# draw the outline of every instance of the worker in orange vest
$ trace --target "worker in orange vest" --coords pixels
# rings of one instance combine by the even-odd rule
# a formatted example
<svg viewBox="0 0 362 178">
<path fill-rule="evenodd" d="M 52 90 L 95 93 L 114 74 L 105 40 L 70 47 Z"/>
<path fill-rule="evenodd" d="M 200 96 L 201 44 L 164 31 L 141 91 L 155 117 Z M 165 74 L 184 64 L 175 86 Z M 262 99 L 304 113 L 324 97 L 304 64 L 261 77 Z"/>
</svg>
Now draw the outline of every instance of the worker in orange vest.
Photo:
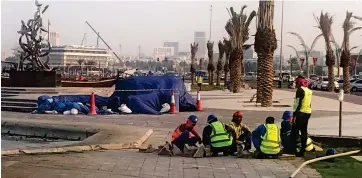
<svg viewBox="0 0 362 178">
<path fill-rule="evenodd" d="M 197 123 L 198 119 L 197 116 L 193 115 L 190 115 L 187 120 L 186 123 L 181 124 L 176 128 L 172 134 L 171 143 L 172 144 L 176 146 L 183 152 L 184 150 L 184 145 L 187 144 L 190 146 L 196 146 L 194 145 L 198 142 L 201 143 L 202 141 L 200 136 L 196 130 L 194 128 Z"/>
</svg>

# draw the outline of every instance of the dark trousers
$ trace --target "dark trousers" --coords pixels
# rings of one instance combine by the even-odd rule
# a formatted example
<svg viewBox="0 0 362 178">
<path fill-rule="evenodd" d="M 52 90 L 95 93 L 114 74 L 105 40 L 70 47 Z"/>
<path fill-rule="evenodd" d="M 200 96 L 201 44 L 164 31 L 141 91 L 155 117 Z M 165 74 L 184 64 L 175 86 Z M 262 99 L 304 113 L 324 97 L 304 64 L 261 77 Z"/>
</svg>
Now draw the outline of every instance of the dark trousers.
<svg viewBox="0 0 362 178">
<path fill-rule="evenodd" d="M 311 114 L 304 113 L 300 112 L 299 111 L 296 115 L 295 124 L 294 123 L 292 127 L 291 140 L 291 145 L 292 145 L 291 149 L 292 153 L 296 153 L 296 149 L 297 139 L 300 131 L 301 144 L 300 155 L 303 156 L 304 156 L 306 146 L 308 135 L 308 130 L 307 132 L 309 117 L 310 119 Z"/>
<path fill-rule="evenodd" d="M 230 148 L 230 146 L 222 147 L 212 147 L 211 145 L 210 150 L 212 152 L 212 156 L 218 156 L 218 153 L 222 152 L 224 156 L 228 156 L 230 151 L 231 146 Z"/>
<path fill-rule="evenodd" d="M 191 131 L 185 130 L 187 131 L 182 132 L 180 136 L 175 139 L 172 143 L 178 147 L 183 153 L 184 149 L 184 145 L 187 144 L 190 146 L 195 146 L 195 145 L 199 140 L 200 142 L 200 138 L 194 136 L 190 138 L 189 136 L 190 132 Z"/>
<path fill-rule="evenodd" d="M 202 87 L 202 83 L 198 83 L 199 91 L 201 91 Z"/>
<path fill-rule="evenodd" d="M 250 150 L 251 148 L 251 132 L 249 131 L 250 132 L 245 132 L 241 135 L 239 136 L 238 141 L 242 142 L 243 143 L 245 147 L 244 146 L 244 150 Z M 237 145 L 235 140 L 234 140 L 230 150 L 231 153 L 235 153 L 237 150 Z"/>
</svg>

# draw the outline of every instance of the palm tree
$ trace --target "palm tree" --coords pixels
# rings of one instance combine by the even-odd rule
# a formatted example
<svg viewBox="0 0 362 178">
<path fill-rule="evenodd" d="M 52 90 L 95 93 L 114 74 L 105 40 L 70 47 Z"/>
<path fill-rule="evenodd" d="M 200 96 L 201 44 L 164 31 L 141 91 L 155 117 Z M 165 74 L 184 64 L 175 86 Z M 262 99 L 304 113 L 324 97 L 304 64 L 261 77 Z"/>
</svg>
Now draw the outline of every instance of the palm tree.
<svg viewBox="0 0 362 178">
<path fill-rule="evenodd" d="M 220 75 L 222 74 L 223 64 L 222 65 L 223 61 L 222 63 L 223 56 L 225 52 L 225 48 L 221 40 L 218 43 L 219 54 L 219 58 L 217 64 L 217 72 L 216 70 L 217 80 L 216 85 L 219 86 L 220 86 Z M 225 78 L 226 80 L 226 75 Z"/>
<path fill-rule="evenodd" d="M 277 43 L 275 31 L 274 26 L 274 1 L 272 0 L 268 1 L 264 1 L 260 0 L 259 3 L 258 16 L 257 27 L 257 31 L 255 37 L 255 50 L 258 56 L 257 87 L 257 102 L 261 102 L 261 107 L 268 107 L 272 105 L 273 81 L 274 74 L 273 61 L 274 52 L 277 47 Z"/>
<path fill-rule="evenodd" d="M 193 86 L 195 79 L 196 66 L 195 65 L 195 56 L 198 50 L 198 43 L 194 43 L 196 42 L 190 44 L 191 52 L 191 64 L 190 68 L 191 76 L 191 82 Z"/>
<path fill-rule="evenodd" d="M 214 42 L 208 41 L 207 43 L 208 55 L 209 59 L 207 68 L 208 72 L 209 80 L 209 85 L 213 85 L 214 82 L 213 81 L 215 68 L 213 62 L 213 50 Z"/>
<path fill-rule="evenodd" d="M 301 59 L 297 50 L 294 46 L 290 45 L 287 45 L 287 47 L 289 47 L 293 49 L 295 51 L 296 55 L 297 59 L 296 57 L 297 62 L 299 62 L 297 61 Z M 300 66 L 299 64 L 300 70 L 303 70 L 301 68 L 301 64 Z"/>
<path fill-rule="evenodd" d="M 300 40 L 301 44 L 304 49 L 305 58 L 307 67 L 307 78 L 309 78 L 309 59 L 310 55 L 313 50 L 315 45 L 319 38 L 323 36 L 324 35 L 320 34 L 314 38 L 314 39 L 310 47 L 310 48 L 307 46 L 303 39 L 298 33 L 294 32 L 289 32 L 290 34 L 294 35 Z"/>
<path fill-rule="evenodd" d="M 204 58 L 200 58 L 199 61 L 199 70 L 203 70 L 203 68 Z"/>
<path fill-rule="evenodd" d="M 354 13 L 346 11 L 346 18 L 343 24 L 344 37 L 343 39 L 341 56 L 340 61 L 341 61 L 340 66 L 343 67 L 343 76 L 344 80 L 343 85 L 343 89 L 345 93 L 350 93 L 350 63 L 351 57 L 350 50 L 351 50 L 349 42 L 350 40 L 349 41 L 350 34 L 354 31 L 361 29 L 362 27 L 359 27 L 353 28 L 353 23 L 351 20 L 352 14 Z"/>
<path fill-rule="evenodd" d="M 333 22 L 333 18 L 327 13 L 325 13 L 321 12 L 320 17 L 318 17 L 314 16 L 316 20 L 318 27 L 321 31 L 325 40 L 326 48 L 326 64 L 328 67 L 328 91 L 334 91 L 334 79 L 335 81 L 334 75 L 335 55 L 334 57 L 333 50 L 331 44 L 331 39 L 332 33 L 331 26 Z"/>
<path fill-rule="evenodd" d="M 229 61 L 231 48 L 231 42 L 225 38 L 224 38 L 223 42 L 224 46 L 223 44 L 225 51 L 225 60 L 224 67 L 223 67 L 225 79 L 224 80 L 224 84 L 226 87 L 226 83 L 228 76 L 229 71 L 230 73 L 230 65 Z"/>
<path fill-rule="evenodd" d="M 244 43 L 248 40 L 249 36 L 249 26 L 252 20 L 256 15 L 256 11 L 252 11 L 248 17 L 245 13 L 244 15 L 244 10 L 247 6 L 243 5 L 239 14 L 234 11 L 233 7 L 230 7 L 230 11 L 227 9 L 229 13 L 230 17 L 225 27 L 225 31 L 226 30 L 230 38 L 231 44 L 230 63 L 232 67 L 230 74 L 231 84 L 233 93 L 237 93 L 240 92 L 242 80 L 243 80 L 243 68 L 244 70 L 243 63 L 243 47 Z"/>
</svg>

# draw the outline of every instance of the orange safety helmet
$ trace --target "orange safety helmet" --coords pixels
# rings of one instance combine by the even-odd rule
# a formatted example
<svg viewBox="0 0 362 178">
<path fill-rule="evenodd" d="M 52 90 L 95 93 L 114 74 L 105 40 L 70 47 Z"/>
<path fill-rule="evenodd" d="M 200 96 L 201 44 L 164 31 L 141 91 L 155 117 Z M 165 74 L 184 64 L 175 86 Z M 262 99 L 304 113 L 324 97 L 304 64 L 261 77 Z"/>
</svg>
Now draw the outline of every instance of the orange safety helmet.
<svg viewBox="0 0 362 178">
<path fill-rule="evenodd" d="M 233 116 L 234 117 L 242 117 L 243 115 L 244 114 L 240 111 L 238 111 L 234 113 Z"/>
</svg>

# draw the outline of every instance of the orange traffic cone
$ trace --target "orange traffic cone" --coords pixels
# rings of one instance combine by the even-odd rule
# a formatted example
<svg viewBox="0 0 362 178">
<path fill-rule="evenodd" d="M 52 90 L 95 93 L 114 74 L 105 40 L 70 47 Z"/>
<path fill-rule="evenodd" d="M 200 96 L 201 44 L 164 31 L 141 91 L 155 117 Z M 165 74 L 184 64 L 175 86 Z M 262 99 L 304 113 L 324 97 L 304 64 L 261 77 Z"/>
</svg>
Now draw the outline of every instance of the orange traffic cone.
<svg viewBox="0 0 362 178">
<path fill-rule="evenodd" d="M 172 91 L 171 98 L 170 108 L 170 112 L 171 114 L 175 114 L 176 112 L 176 106 L 175 102 L 174 91 Z"/>
<path fill-rule="evenodd" d="M 90 103 L 89 101 L 90 106 L 90 110 L 89 115 L 97 115 L 95 107 L 95 99 L 94 92 L 92 92 L 90 99 Z"/>
<path fill-rule="evenodd" d="M 197 92 L 197 103 L 196 101 L 197 107 L 197 111 L 202 111 L 202 109 L 203 111 L 201 102 L 200 93 L 198 89 Z"/>
</svg>

